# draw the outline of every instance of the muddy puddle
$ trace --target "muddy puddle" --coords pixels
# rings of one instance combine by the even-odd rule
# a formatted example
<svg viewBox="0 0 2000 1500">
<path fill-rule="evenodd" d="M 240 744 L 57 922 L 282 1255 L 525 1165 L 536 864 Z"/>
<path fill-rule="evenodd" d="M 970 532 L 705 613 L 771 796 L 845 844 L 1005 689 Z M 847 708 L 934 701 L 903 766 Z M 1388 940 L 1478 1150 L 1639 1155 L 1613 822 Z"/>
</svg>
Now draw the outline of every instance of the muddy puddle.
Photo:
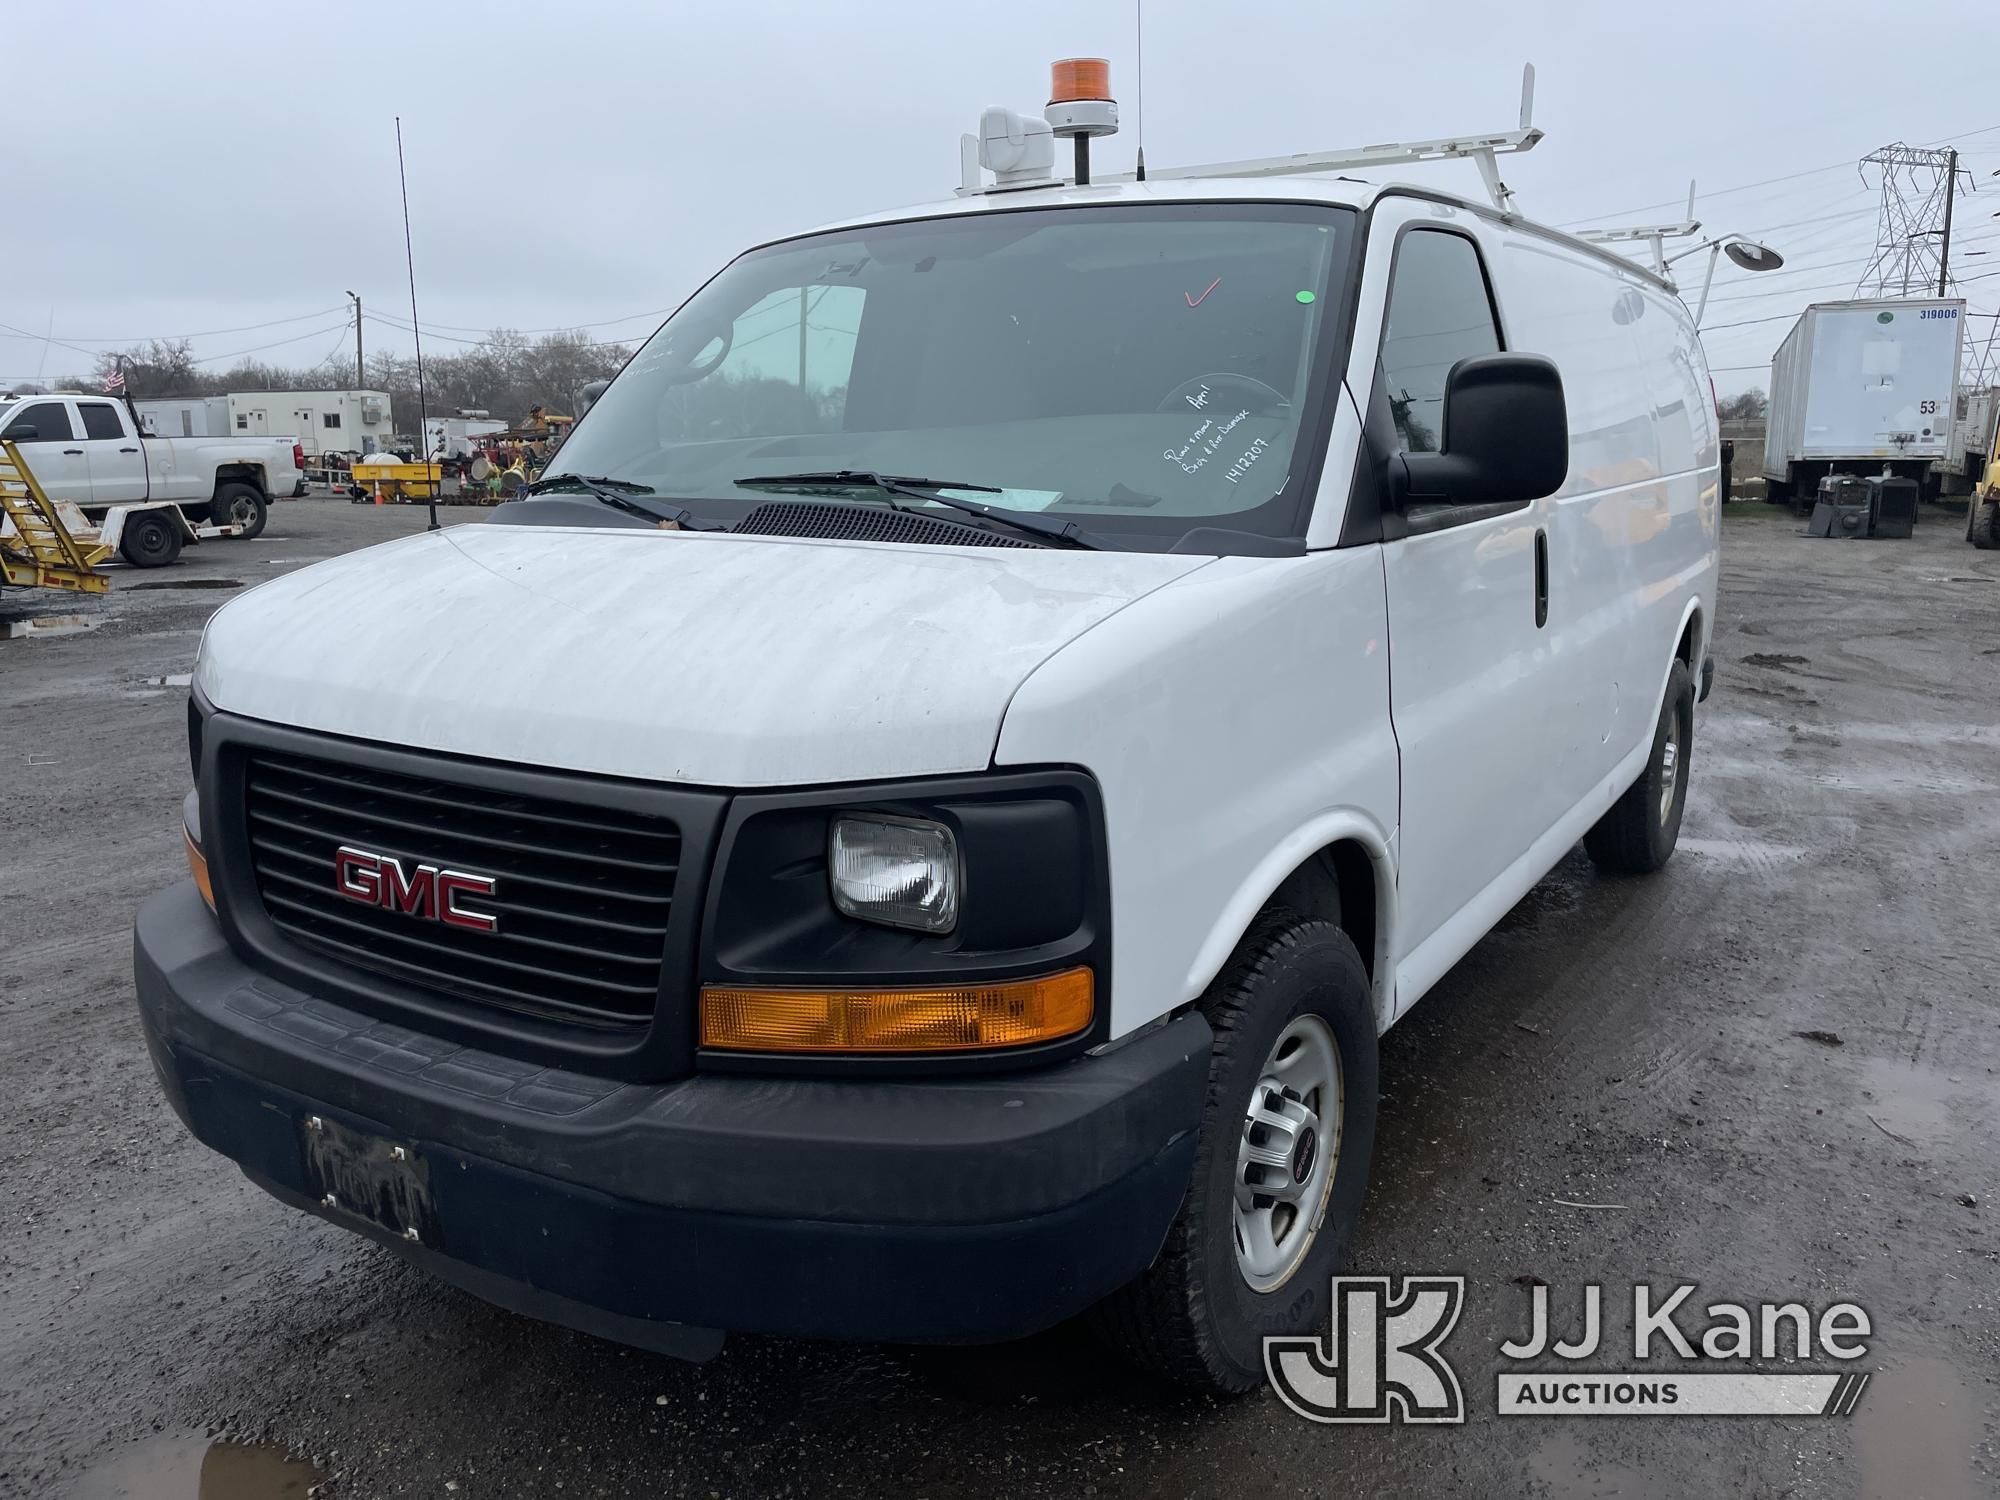
<svg viewBox="0 0 2000 1500">
<path fill-rule="evenodd" d="M 199 1438 L 155 1437 L 120 1450 L 87 1470 L 70 1488 L 59 1492 L 68 1500 L 305 1500 L 328 1476 L 305 1461 L 288 1455 L 283 1447 Z"/>
</svg>

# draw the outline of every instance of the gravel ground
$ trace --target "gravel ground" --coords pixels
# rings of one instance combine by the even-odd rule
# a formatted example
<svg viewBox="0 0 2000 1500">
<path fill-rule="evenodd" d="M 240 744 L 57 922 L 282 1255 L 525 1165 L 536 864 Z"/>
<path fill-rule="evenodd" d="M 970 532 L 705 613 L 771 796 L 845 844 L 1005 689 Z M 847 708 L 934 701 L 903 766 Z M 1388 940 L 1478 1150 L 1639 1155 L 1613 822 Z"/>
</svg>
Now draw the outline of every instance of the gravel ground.
<svg viewBox="0 0 2000 1500">
<path fill-rule="evenodd" d="M 1653 880 L 1608 880 L 1573 853 L 1384 1041 L 1384 1118 L 1353 1270 L 1465 1275 L 1467 1308 L 1448 1348 L 1468 1393 L 1466 1427 L 1321 1427 L 1296 1419 L 1270 1394 L 1230 1403 L 1188 1398 L 1126 1376 L 1067 1330 L 1008 1349 L 930 1351 L 737 1339 L 708 1367 L 685 1366 L 507 1315 L 423 1278 L 387 1253 L 272 1202 L 184 1134 L 152 1079 L 131 1002 L 127 926 L 140 898 L 183 875 L 176 816 L 186 778 L 182 687 L 205 620 L 229 589 L 421 527 L 422 512 L 314 500 L 278 505 L 261 541 L 210 543 L 91 602 L 9 593 L 0 620 L 79 609 L 99 627 L 72 637 L 0 641 L 0 1427 L 0 1493 L 247 1498 L 322 1488 L 328 1495 L 1209 1494 L 1451 1493 L 1926 1497 L 2000 1494 L 2000 1003 L 2000 557 L 1970 550 L 1945 511 L 1907 542 L 1816 544 L 1761 506 L 1728 518 L 1717 693 L 1700 712 L 1692 796 L 1678 856 Z M 1873 1316 L 1872 1385 L 1852 1418 L 1511 1421 L 1493 1415 L 1499 1341 L 1524 1333 L 1534 1277 L 1568 1323 L 1583 1282 L 1607 1288 L 1607 1367 L 1629 1364 L 1629 1285 L 1699 1282 L 1695 1300 L 1858 1302 Z"/>
</svg>

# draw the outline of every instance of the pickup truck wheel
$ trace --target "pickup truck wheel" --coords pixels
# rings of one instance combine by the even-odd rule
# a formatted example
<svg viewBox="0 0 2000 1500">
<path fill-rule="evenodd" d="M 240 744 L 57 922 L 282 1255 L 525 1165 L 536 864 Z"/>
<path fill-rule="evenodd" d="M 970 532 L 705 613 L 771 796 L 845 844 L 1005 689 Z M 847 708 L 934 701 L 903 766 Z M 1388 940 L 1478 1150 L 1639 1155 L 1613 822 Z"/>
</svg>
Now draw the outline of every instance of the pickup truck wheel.
<svg viewBox="0 0 2000 1500">
<path fill-rule="evenodd" d="M 1645 771 L 1585 836 L 1585 848 L 1596 867 L 1609 873 L 1649 874 L 1664 866 L 1676 846 L 1692 764 L 1694 694 L 1688 666 L 1677 660 L 1670 670 L 1666 694 Z"/>
<path fill-rule="evenodd" d="M 267 503 L 261 491 L 254 484 L 238 481 L 219 486 L 211 508 L 211 518 L 215 524 L 242 527 L 239 539 L 254 539 L 264 530 L 268 513 Z"/>
<path fill-rule="evenodd" d="M 1378 1088 L 1377 1037 L 1368 974 L 1347 935 L 1331 923 L 1280 910 L 1261 916 L 1201 1003 L 1216 1035 L 1191 1184 L 1160 1255 L 1144 1274 L 1091 1311 L 1096 1331 L 1131 1360 L 1178 1384 L 1213 1393 L 1243 1393 L 1265 1380 L 1264 1338 L 1318 1332 L 1329 1314 L 1330 1278 L 1337 1271 L 1364 1194 L 1373 1142 Z"/>
<path fill-rule="evenodd" d="M 183 538 L 181 527 L 162 510 L 140 512 L 128 517 L 121 536 L 119 552 L 134 567 L 150 568 L 169 565 L 176 560 L 182 550 Z"/>
</svg>

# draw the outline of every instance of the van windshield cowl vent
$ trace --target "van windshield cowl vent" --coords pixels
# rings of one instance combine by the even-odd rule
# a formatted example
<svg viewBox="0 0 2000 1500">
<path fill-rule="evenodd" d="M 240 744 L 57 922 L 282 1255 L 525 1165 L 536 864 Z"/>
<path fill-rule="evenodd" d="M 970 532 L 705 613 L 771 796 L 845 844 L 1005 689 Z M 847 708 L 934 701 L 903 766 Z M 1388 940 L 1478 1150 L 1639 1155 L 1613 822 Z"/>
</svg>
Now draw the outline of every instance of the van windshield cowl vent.
<svg viewBox="0 0 2000 1500">
<path fill-rule="evenodd" d="M 860 505 L 807 501 L 776 501 L 761 504 L 733 529 L 734 533 L 911 544 L 1032 548 L 1043 545 L 1032 540 L 875 505 Z"/>
</svg>

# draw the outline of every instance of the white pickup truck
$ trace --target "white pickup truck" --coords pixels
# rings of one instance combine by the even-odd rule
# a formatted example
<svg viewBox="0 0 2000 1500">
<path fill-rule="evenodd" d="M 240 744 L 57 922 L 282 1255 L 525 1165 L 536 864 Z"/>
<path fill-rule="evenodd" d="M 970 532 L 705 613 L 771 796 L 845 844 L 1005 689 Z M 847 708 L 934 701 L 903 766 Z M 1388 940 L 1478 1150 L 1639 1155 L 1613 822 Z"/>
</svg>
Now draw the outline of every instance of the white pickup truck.
<svg viewBox="0 0 2000 1500">
<path fill-rule="evenodd" d="M 303 453 L 290 437 L 164 438 L 140 435 L 124 402 L 109 397 L 38 395 L 0 400 L 0 436 L 16 443 L 49 497 L 74 501 L 95 521 L 114 506 L 170 500 L 196 525 L 206 521 L 238 528 L 235 534 L 249 539 L 263 531 L 270 497 L 295 494 L 303 480 Z"/>
</svg>

